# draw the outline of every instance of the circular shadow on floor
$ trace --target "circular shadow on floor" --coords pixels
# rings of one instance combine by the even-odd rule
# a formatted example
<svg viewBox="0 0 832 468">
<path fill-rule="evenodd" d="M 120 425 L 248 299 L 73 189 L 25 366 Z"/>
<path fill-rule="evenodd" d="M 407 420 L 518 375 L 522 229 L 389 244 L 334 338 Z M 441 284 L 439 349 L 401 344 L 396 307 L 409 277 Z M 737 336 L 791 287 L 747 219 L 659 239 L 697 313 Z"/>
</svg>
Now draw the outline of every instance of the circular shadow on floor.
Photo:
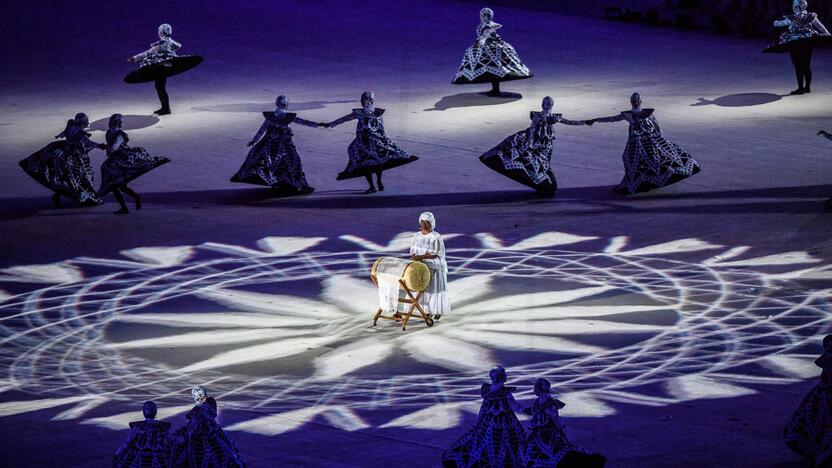
<svg viewBox="0 0 832 468">
<path fill-rule="evenodd" d="M 154 115 L 123 115 L 122 128 L 124 131 L 140 129 L 150 127 L 159 122 L 159 117 Z M 109 117 L 105 118 L 99 119 L 91 123 L 89 129 L 93 131 L 106 131 L 108 128 Z"/>
<path fill-rule="evenodd" d="M 487 96 L 486 93 L 477 93 L 471 92 L 442 97 L 439 101 L 435 103 L 433 108 L 423 109 L 426 111 L 443 111 L 454 108 L 472 107 L 498 105 L 510 103 L 522 99 L 522 94 L 505 92 L 497 97 Z"/>
<path fill-rule="evenodd" d="M 712 100 L 708 100 L 704 98 L 698 98 L 697 102 L 690 105 L 695 106 L 715 105 L 721 107 L 747 107 L 768 104 L 780 100 L 783 96 L 777 94 L 765 93 L 741 93 L 739 94 L 732 94 L 719 97 Z"/>
<path fill-rule="evenodd" d="M 193 111 L 210 112 L 248 113 L 259 113 L 275 110 L 275 103 L 271 100 L 270 102 L 250 103 L 231 103 L 192 107 Z M 289 112 L 321 109 L 330 104 L 336 104 L 356 102 L 358 100 L 343 100 L 339 101 L 321 101 L 299 102 L 290 102 L 289 108 Z"/>
</svg>

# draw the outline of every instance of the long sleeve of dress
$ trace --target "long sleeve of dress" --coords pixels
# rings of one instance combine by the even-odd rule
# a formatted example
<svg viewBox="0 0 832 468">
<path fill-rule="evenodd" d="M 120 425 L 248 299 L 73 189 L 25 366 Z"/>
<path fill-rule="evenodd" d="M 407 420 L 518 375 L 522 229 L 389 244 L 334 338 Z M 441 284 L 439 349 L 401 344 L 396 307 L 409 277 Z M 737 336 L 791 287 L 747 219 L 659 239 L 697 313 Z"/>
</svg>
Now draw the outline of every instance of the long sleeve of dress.
<svg viewBox="0 0 832 468">
<path fill-rule="evenodd" d="M 830 33 L 828 30 L 818 18 L 815 18 L 815 19 L 812 24 L 822 35 L 830 36 Z"/>
<path fill-rule="evenodd" d="M 566 125 L 579 126 L 585 125 L 585 121 L 583 120 L 572 120 L 564 118 L 561 118 L 558 122 Z"/>
<path fill-rule="evenodd" d="M 257 143 L 263 136 L 265 133 L 268 127 L 268 122 L 264 121 L 254 136 L 252 137 L 251 142 L 253 144 Z"/>
<path fill-rule="evenodd" d="M 133 58 L 134 61 L 140 61 L 144 59 L 148 56 L 155 53 L 158 53 L 160 49 L 160 45 L 157 43 L 147 50 L 138 54 L 134 55 Z"/>
<path fill-rule="evenodd" d="M 652 123 L 654 126 L 656 131 L 655 133 L 660 136 L 662 136 L 663 135 L 662 130 L 659 123 L 657 119 L 654 115 L 650 115 L 649 118 Z"/>
<path fill-rule="evenodd" d="M 332 127 L 357 119 L 357 115 L 355 113 L 351 113 L 337 119 L 333 121 L 328 123 L 328 126 Z"/>
<path fill-rule="evenodd" d="M 619 114 L 614 116 L 592 119 L 596 122 L 618 122 L 626 119 L 622 113 Z"/>
<path fill-rule="evenodd" d="M 295 117 L 292 123 L 304 126 L 311 127 L 317 127 L 319 123 L 311 121 L 299 117 Z"/>
<path fill-rule="evenodd" d="M 779 20 L 775 20 L 773 24 L 775 28 L 776 27 L 787 27 L 791 25 L 793 23 L 788 18 L 784 18 Z"/>
<path fill-rule="evenodd" d="M 117 135 L 114 139 L 111 145 L 108 145 L 107 151 L 108 155 L 110 155 L 119 149 L 125 141 L 124 137 L 121 135 Z"/>
</svg>

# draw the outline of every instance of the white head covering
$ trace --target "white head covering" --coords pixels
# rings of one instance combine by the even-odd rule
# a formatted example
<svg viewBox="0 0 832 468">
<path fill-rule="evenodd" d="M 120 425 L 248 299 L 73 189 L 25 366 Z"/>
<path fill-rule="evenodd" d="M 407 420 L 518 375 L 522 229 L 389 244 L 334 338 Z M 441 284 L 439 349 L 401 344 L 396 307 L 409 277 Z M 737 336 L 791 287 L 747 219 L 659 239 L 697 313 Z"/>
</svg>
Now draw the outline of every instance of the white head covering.
<svg viewBox="0 0 832 468">
<path fill-rule="evenodd" d="M 165 24 L 161 24 L 158 28 L 158 32 L 168 37 L 172 35 L 172 28 L 170 24 L 164 23 Z"/>
<path fill-rule="evenodd" d="M 193 400 L 196 404 L 200 400 L 207 397 L 207 392 L 204 387 L 200 386 L 201 385 L 197 385 L 193 387 L 191 391 Z"/>
<path fill-rule="evenodd" d="M 434 215 L 430 212 L 422 212 L 419 218 L 420 223 L 423 221 L 430 223 L 431 229 L 432 230 L 436 230 L 436 223 Z"/>
</svg>

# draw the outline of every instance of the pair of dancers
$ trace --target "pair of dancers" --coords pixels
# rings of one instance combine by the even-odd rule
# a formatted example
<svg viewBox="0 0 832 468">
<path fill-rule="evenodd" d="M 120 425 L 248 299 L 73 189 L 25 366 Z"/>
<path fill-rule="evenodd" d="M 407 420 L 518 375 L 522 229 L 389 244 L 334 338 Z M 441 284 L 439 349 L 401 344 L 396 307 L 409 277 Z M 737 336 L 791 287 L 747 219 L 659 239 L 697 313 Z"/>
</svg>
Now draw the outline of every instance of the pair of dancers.
<svg viewBox="0 0 832 468">
<path fill-rule="evenodd" d="M 114 114 L 110 117 L 105 137 L 106 143 L 98 143 L 91 140 L 91 134 L 87 132 L 89 120 L 86 114 L 78 112 L 73 119 L 69 119 L 64 130 L 54 138 L 58 139 L 18 163 L 26 173 L 53 192 L 52 198 L 53 204 L 57 207 L 61 207 L 61 197 L 69 198 L 85 206 L 94 206 L 102 203 L 102 197 L 111 191 L 121 207 L 115 214 L 128 214 L 122 193 L 126 194 L 134 199 L 136 211 L 141 208 L 141 197 L 126 185 L 130 182 L 161 165 L 171 162 L 166 157 L 150 155 L 144 148 L 130 146 L 128 134 L 122 129 L 123 119 L 122 114 Z M 94 187 L 94 175 L 89 154 L 94 149 L 106 150 L 107 156 L 101 167 L 102 182 L 97 191 Z"/>
<path fill-rule="evenodd" d="M 506 385 L 507 377 L 505 369 L 499 366 L 492 369 L 489 374 L 491 382 L 481 385 L 482 402 L 477 421 L 472 429 L 462 436 L 443 453 L 443 465 L 448 468 L 487 467 L 604 467 L 606 460 L 602 455 L 594 454 L 571 443 L 565 432 L 565 427 L 559 415 L 559 410 L 565 407 L 564 403 L 552 396 L 550 382 L 545 379 L 536 379 L 533 392 L 537 398 L 530 406 L 523 407 L 512 397 L 516 387 Z M 527 437 L 525 430 L 514 412 L 522 412 L 531 416 L 530 431 Z"/>
<path fill-rule="evenodd" d="M 665 139 L 652 108 L 643 108 L 640 93 L 634 93 L 630 99 L 632 109 L 614 116 L 584 120 L 570 120 L 557 113 L 553 113 L 554 100 L 548 96 L 543 99 L 541 112 L 530 112 L 530 127 L 509 136 L 498 145 L 480 156 L 480 161 L 493 170 L 531 188 L 544 195 L 553 196 L 557 188 L 557 182 L 551 167 L 555 136 L 554 125 L 559 123 L 567 125 L 592 125 L 597 122 L 611 122 L 626 121 L 629 125 L 629 137 L 622 157 L 625 175 L 614 191 L 626 195 L 647 191 L 674 183 L 699 172 L 699 163 L 681 147 Z"/>
<path fill-rule="evenodd" d="M 231 181 L 269 186 L 282 195 L 308 194 L 315 191 L 306 180 L 299 154 L 293 142 L 293 132 L 289 125 L 295 124 L 311 127 L 331 128 L 357 119 L 356 136 L 348 147 L 349 160 L 345 169 L 336 177 L 339 181 L 364 176 L 369 186 L 365 194 L 383 191 L 382 172 L 415 161 L 419 159 L 399 147 L 386 136 L 383 117 L 384 109 L 375 107 L 374 93 L 367 91 L 361 94 L 360 102 L 362 107 L 354 109 L 348 114 L 328 123 L 305 120 L 288 111 L 289 101 L 285 95 L 277 96 L 275 112 L 263 112 L 265 120 L 248 145 L 252 147 L 246 159 Z M 373 174 L 378 187 L 374 184 Z"/>
<path fill-rule="evenodd" d="M 168 432 L 172 424 L 156 420 L 157 408 L 154 402 L 148 401 L 143 404 L 144 420 L 129 423 L 130 433 L 127 439 L 116 451 L 113 461 L 113 466 L 118 468 L 147 467 L 215 467 L 244 468 L 245 464 L 236 447 L 217 422 L 218 409 L 216 400 L 208 395 L 206 390 L 201 386 L 192 387 L 193 408 L 186 414 L 187 423 L 172 433 Z"/>
</svg>

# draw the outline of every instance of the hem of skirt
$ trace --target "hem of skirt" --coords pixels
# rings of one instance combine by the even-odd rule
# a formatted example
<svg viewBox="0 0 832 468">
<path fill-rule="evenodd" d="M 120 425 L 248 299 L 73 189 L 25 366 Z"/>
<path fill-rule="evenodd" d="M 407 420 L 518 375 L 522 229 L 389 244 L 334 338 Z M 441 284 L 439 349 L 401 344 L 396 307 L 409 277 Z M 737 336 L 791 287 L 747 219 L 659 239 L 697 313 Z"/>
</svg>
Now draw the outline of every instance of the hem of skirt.
<svg viewBox="0 0 832 468">
<path fill-rule="evenodd" d="M 105 186 L 102 182 L 102 184 L 97 192 L 98 196 L 103 196 L 110 192 L 115 186 L 127 184 L 141 177 L 151 171 L 161 166 L 170 162 L 169 158 L 162 158 L 156 163 L 151 167 L 144 171 L 131 177 L 117 183 L 109 183 Z"/>
<path fill-rule="evenodd" d="M 396 159 L 380 165 L 365 167 L 355 171 L 349 172 L 345 170 L 337 175 L 336 180 L 344 180 L 361 177 L 372 174 L 380 170 L 383 171 L 398 167 L 415 161 L 419 159 L 417 156 L 411 156 L 406 159 Z"/>
<path fill-rule="evenodd" d="M 664 184 L 660 185 L 648 182 L 642 182 L 634 191 L 630 191 L 625 184 L 621 183 L 613 189 L 617 193 L 632 195 L 638 193 L 644 193 L 671 185 L 686 179 L 700 172 L 700 167 L 696 165 L 691 174 L 677 174 L 671 175 L 669 179 Z"/>
<path fill-rule="evenodd" d="M 497 155 L 489 158 L 480 157 L 480 161 L 489 168 L 498 173 L 514 181 L 532 189 L 541 194 L 550 196 L 554 196 L 557 190 L 557 182 L 553 172 L 549 169 L 548 174 L 552 180 L 539 184 L 535 184 L 529 181 L 524 171 L 507 169 L 502 165 L 502 161 Z"/>
<path fill-rule="evenodd" d="M 493 82 L 503 82 L 514 81 L 531 78 L 534 76 L 531 72 L 527 75 L 507 75 L 503 77 L 499 77 L 490 73 L 478 76 L 471 81 L 463 76 L 454 79 L 451 83 L 456 85 L 473 84 L 489 84 Z"/>
</svg>

